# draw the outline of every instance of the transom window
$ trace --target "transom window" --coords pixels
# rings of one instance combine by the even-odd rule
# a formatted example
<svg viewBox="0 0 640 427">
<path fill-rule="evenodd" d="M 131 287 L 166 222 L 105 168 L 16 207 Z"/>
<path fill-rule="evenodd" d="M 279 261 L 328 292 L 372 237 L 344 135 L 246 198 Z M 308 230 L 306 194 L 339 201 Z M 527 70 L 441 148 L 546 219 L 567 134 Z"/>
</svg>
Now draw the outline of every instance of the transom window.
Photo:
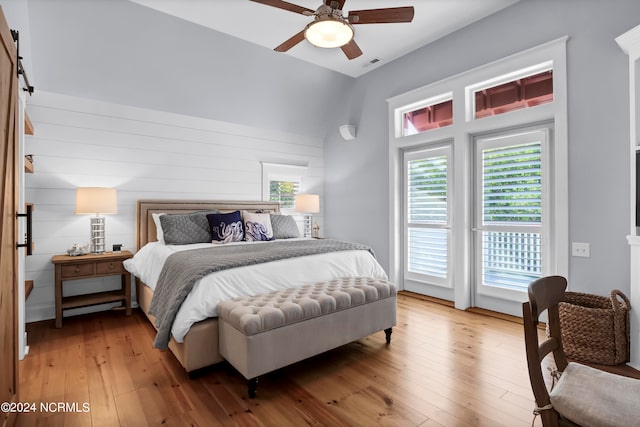
<svg viewBox="0 0 640 427">
<path fill-rule="evenodd" d="M 409 136 L 423 133 L 433 129 L 449 126 L 453 124 L 453 101 L 451 92 L 447 92 L 424 99 L 419 102 L 404 106 L 396 111 L 398 120 L 396 124 L 396 136 L 399 137 Z"/>
<path fill-rule="evenodd" d="M 448 126 L 453 123 L 453 100 L 448 100 L 437 104 L 425 106 L 415 110 L 404 113 L 404 135 L 412 135 L 440 127 Z"/>
<path fill-rule="evenodd" d="M 506 113 L 507 112 L 530 107 L 554 101 L 553 100 L 553 71 L 549 70 L 530 76 L 521 78 L 504 83 L 482 89 L 475 92 L 475 119 L 479 118 Z"/>
</svg>

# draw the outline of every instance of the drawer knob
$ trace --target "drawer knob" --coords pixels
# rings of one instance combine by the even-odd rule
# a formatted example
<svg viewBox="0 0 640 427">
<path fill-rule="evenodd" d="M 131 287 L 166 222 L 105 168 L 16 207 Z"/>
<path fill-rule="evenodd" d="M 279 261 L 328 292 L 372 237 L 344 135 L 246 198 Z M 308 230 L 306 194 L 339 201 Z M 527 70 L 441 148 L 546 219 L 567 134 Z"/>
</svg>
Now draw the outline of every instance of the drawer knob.
<svg viewBox="0 0 640 427">
<path fill-rule="evenodd" d="M 80 272 L 80 267 L 78 266 L 75 267 L 75 272 Z"/>
<path fill-rule="evenodd" d="M 112 263 L 110 263 L 109 267 L 110 269 L 114 269 L 115 267 L 116 266 Z"/>
</svg>

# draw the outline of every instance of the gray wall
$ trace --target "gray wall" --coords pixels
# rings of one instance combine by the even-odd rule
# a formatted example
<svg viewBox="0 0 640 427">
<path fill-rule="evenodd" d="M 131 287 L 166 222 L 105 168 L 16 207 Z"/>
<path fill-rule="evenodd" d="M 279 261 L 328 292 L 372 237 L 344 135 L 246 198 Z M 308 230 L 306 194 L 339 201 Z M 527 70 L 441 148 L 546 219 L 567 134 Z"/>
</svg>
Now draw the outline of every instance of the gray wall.
<svg viewBox="0 0 640 427">
<path fill-rule="evenodd" d="M 389 261 L 388 222 L 388 115 L 386 99 L 568 34 L 569 182 L 569 240 L 591 243 L 591 258 L 570 258 L 570 280 L 573 289 L 588 292 L 606 293 L 614 287 L 629 292 L 629 248 L 625 238 L 629 231 L 629 141 L 628 58 L 615 43 L 614 38 L 640 23 L 640 3 L 636 0 L 521 0 L 519 3 L 357 79 L 352 90 L 349 104 L 341 114 L 358 127 L 358 139 L 346 143 L 336 132 L 325 140 L 325 218 L 328 234 L 372 244 L 385 269 Z"/>
<path fill-rule="evenodd" d="M 333 122 L 331 105 L 354 79 L 307 63 L 241 40 L 124 0 L 28 0 L 32 58 L 28 58 L 36 72 L 36 89 L 80 97 L 200 117 L 323 138 L 326 131 L 325 123 Z M 26 0 L 1 0 L 8 5 Z"/>
<path fill-rule="evenodd" d="M 22 52 L 37 94 L 27 99 L 27 109 L 37 130 L 35 136 L 25 138 L 26 152 L 34 155 L 37 172 L 26 176 L 26 198 L 37 206 L 34 216 L 34 237 L 38 242 L 34 255 L 27 259 L 26 278 L 35 281 L 35 290 L 27 302 L 27 322 L 53 317 L 53 273 L 50 256 L 63 252 L 75 242 L 87 242 L 86 219 L 73 215 L 74 189 L 79 186 L 105 186 L 118 188 L 119 213 L 109 218 L 109 243 L 120 242 L 133 248 L 135 199 L 158 198 L 257 200 L 262 196 L 260 160 L 309 165 L 306 182 L 310 190 L 323 196 L 323 140 L 327 123 L 336 122 L 332 106 L 354 79 L 123 0 L 0 0 L 11 26 L 25 35 Z M 110 289 L 113 278 L 79 281 L 66 290 L 72 293 Z M 316 217 L 322 225 L 322 212 Z"/>
<path fill-rule="evenodd" d="M 629 291 L 629 250 L 624 236 L 629 233 L 628 100 L 627 58 L 614 42 L 615 37 L 640 23 L 640 3 L 635 0 L 522 0 L 517 4 L 359 78 L 352 79 L 123 0 L 28 0 L 31 50 L 36 89 L 82 97 L 318 137 L 325 137 L 325 234 L 372 244 L 385 269 L 389 261 L 388 222 L 388 119 L 385 99 L 568 34 L 569 170 L 570 241 L 591 243 L 591 259 L 570 258 L 570 272 L 573 288 L 600 293 L 614 287 Z M 341 139 L 336 126 L 350 122 L 358 126 L 358 139 L 348 142 Z M 0 0 L 2 6 L 23 0 Z"/>
<path fill-rule="evenodd" d="M 260 200 L 262 196 L 262 161 L 307 165 L 305 187 L 323 197 L 323 139 L 315 138 L 194 117 L 90 100 L 45 92 L 39 89 L 29 100 L 28 110 L 36 133 L 25 138 L 25 150 L 34 156 L 35 173 L 25 175 L 26 200 L 34 204 L 33 227 L 34 253 L 25 260 L 25 277 L 34 281 L 34 289 L 26 304 L 26 321 L 54 318 L 54 273 L 51 256 L 63 253 L 74 243 L 85 244 L 89 241 L 89 215 L 74 215 L 76 187 L 108 187 L 117 189 L 118 214 L 108 215 L 104 242 L 109 250 L 114 243 L 124 244 L 124 248 L 134 250 L 136 201 L 141 199 Z M 112 290 L 119 287 L 120 278 L 113 276 L 70 281 L 64 284 L 65 295 Z M 104 309 L 99 306 L 76 309 L 76 314 Z M 314 217 L 323 226 L 322 213 Z"/>
</svg>

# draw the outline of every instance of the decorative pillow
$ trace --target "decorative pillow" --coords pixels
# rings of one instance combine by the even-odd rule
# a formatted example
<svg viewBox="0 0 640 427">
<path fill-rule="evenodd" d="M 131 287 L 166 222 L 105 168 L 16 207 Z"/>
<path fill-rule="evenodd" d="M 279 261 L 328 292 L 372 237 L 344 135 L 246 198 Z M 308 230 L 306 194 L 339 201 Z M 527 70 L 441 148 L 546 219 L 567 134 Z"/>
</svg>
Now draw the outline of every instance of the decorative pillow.
<svg viewBox="0 0 640 427">
<path fill-rule="evenodd" d="M 165 213 L 152 213 L 152 217 L 156 227 L 156 238 L 159 243 L 164 244 L 165 244 L 164 235 L 161 222 L 160 220 L 160 216 L 165 215 L 167 214 Z"/>
<path fill-rule="evenodd" d="M 211 212 L 202 211 L 185 214 L 165 214 L 159 216 L 164 238 L 166 244 L 180 245 L 196 243 L 206 243 L 211 242 L 211 234 L 206 215 Z"/>
<path fill-rule="evenodd" d="M 242 212 L 245 228 L 245 241 L 267 241 L 273 239 L 273 233 L 270 214 L 266 213 L 258 213 L 247 211 Z"/>
<path fill-rule="evenodd" d="M 240 211 L 233 211 L 235 212 L 225 213 L 210 214 L 206 216 L 210 229 L 212 239 L 212 243 L 224 243 L 235 242 L 244 240 L 244 232 L 242 218 Z"/>
<path fill-rule="evenodd" d="M 300 232 L 295 220 L 292 216 L 288 215 L 278 215 L 274 214 L 270 216 L 274 239 L 279 239 L 296 238 L 300 237 Z"/>
</svg>

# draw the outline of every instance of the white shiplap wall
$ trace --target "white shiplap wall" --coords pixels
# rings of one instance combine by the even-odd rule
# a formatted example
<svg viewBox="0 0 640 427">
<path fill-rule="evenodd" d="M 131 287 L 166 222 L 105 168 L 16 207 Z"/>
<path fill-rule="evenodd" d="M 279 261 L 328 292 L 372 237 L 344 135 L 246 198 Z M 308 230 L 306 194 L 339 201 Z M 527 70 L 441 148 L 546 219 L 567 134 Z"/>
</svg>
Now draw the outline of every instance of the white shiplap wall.
<svg viewBox="0 0 640 427">
<path fill-rule="evenodd" d="M 262 189 L 261 161 L 309 166 L 304 191 L 320 194 L 323 200 L 323 148 L 321 139 L 200 118 L 106 103 L 38 91 L 27 103 L 27 111 L 35 127 L 35 135 L 26 138 L 26 153 L 34 155 L 35 173 L 26 175 L 26 200 L 35 204 L 33 224 L 35 251 L 26 261 L 26 279 L 33 279 L 35 287 L 26 305 L 26 322 L 54 318 L 54 273 L 50 257 L 64 252 L 75 243 L 86 244 L 89 239 L 89 216 L 74 214 L 75 188 L 88 186 L 115 187 L 118 192 L 118 214 L 106 216 L 106 244 L 121 243 L 128 249 L 134 250 L 135 200 L 153 198 L 182 199 L 260 200 Z M 108 278 L 65 282 L 65 294 L 111 289 L 119 286 L 118 278 Z M 99 306 L 76 310 L 81 313 L 110 307 Z M 322 225 L 322 213 L 313 217 Z"/>
</svg>

